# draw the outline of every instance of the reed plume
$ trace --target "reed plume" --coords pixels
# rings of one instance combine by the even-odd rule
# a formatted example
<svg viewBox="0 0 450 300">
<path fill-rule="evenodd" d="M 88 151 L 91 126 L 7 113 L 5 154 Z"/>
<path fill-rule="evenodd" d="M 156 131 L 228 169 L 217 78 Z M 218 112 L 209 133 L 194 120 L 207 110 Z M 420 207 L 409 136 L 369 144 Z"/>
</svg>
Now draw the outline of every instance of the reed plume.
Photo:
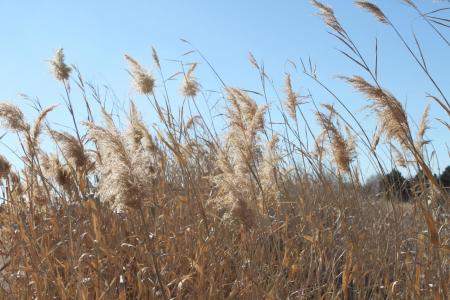
<svg viewBox="0 0 450 300">
<path fill-rule="evenodd" d="M 37 144 L 38 140 L 39 137 L 42 132 L 42 126 L 45 119 L 50 112 L 54 110 L 57 106 L 58 105 L 52 105 L 42 110 L 35 121 L 30 133 L 31 137 L 35 144 Z"/>
<path fill-rule="evenodd" d="M 153 46 L 152 48 L 152 57 L 154 62 L 158 68 L 161 68 L 159 57 L 155 48 Z"/>
<path fill-rule="evenodd" d="M 193 74 L 194 71 L 197 65 L 198 64 L 194 63 L 190 65 L 189 69 L 185 75 L 183 82 L 182 88 L 181 88 L 183 96 L 188 97 L 195 97 L 199 91 L 199 84 L 196 78 Z"/>
<path fill-rule="evenodd" d="M 382 23 L 387 24 L 389 24 L 389 22 L 385 15 L 384 14 L 378 6 L 368 1 L 364 1 L 355 1 L 356 4 L 363 9 L 369 12 L 376 17 L 376 19 Z"/>
<path fill-rule="evenodd" d="M 0 179 L 4 179 L 5 178 L 10 174 L 11 170 L 11 165 L 8 160 L 4 156 L 0 154 Z"/>
<path fill-rule="evenodd" d="M 404 2 L 408 5 L 414 8 L 418 8 L 417 7 L 412 0 L 403 0 L 403 2 Z"/>
<path fill-rule="evenodd" d="M 125 53 L 125 58 L 128 63 L 130 68 L 130 72 L 134 79 L 135 87 L 137 91 L 143 94 L 152 94 L 155 86 L 155 80 L 151 74 L 147 71 L 135 60 L 131 57 Z"/>
<path fill-rule="evenodd" d="M 382 133 L 382 131 L 377 129 L 375 132 L 375 133 L 372 139 L 371 146 L 372 151 L 375 151 L 377 147 L 379 144 Z"/>
<path fill-rule="evenodd" d="M 389 140 L 395 139 L 406 149 L 410 149 L 411 145 L 410 140 L 411 142 L 410 129 L 406 114 L 400 102 L 390 93 L 378 87 L 372 85 L 359 76 L 352 77 L 340 77 L 354 87 L 357 90 L 365 95 L 369 99 L 373 101 L 370 107 L 377 115 L 380 130 L 387 138 Z"/>
<path fill-rule="evenodd" d="M 278 183 L 280 179 L 280 164 L 282 160 L 278 149 L 279 137 L 277 134 L 274 134 L 269 142 L 267 142 L 263 159 L 260 169 L 261 185 L 262 185 L 266 200 L 268 202 L 268 206 L 273 208 L 278 206 L 279 202 L 281 198 L 281 192 L 279 188 Z"/>
<path fill-rule="evenodd" d="M 261 196 L 255 195 L 255 191 L 256 185 L 262 185 L 256 173 L 256 167 L 261 159 L 261 147 L 259 143 L 258 133 L 264 129 L 264 114 L 267 108 L 266 106 L 258 106 L 254 100 L 246 93 L 238 89 L 229 87 L 226 89 L 230 106 L 227 110 L 227 115 L 229 126 L 229 132 L 226 141 L 225 147 L 219 154 L 217 164 L 221 173 L 212 177 L 213 181 L 219 189 L 219 196 L 212 200 L 224 213 L 224 219 L 237 219 L 247 226 L 253 225 L 252 220 L 262 212 L 263 206 Z"/>
<path fill-rule="evenodd" d="M 89 158 L 85 151 L 83 146 L 77 138 L 69 133 L 65 132 L 60 132 L 53 130 L 49 130 L 50 135 L 59 145 L 64 157 L 68 162 L 72 164 L 75 169 L 81 169 L 89 165 Z"/>
<path fill-rule="evenodd" d="M 297 121 L 297 112 L 296 110 L 299 103 L 299 95 L 295 92 L 293 90 L 291 80 L 291 75 L 286 73 L 285 78 L 285 93 L 286 95 L 285 106 L 290 117 L 295 121 Z"/>
<path fill-rule="evenodd" d="M 339 170 L 343 172 L 350 172 L 350 165 L 353 160 L 355 156 L 355 150 L 356 146 L 354 138 L 350 134 L 347 139 L 344 136 L 332 121 L 333 114 L 328 116 L 321 112 L 317 112 L 316 115 L 318 122 L 322 127 L 328 136 L 330 141 L 334 161 Z"/>
<path fill-rule="evenodd" d="M 0 103 L 0 119 L 2 126 L 14 132 L 29 132 L 30 126 L 25 120 L 23 113 L 16 105 L 12 104 L 4 103 Z"/>
<path fill-rule="evenodd" d="M 43 168 L 44 174 L 48 179 L 53 178 L 58 185 L 60 185 L 67 193 L 71 193 L 75 188 L 76 184 L 73 179 L 71 169 L 67 165 L 63 165 L 59 158 L 56 154 L 49 155 L 45 154 L 42 154 L 40 159 L 42 168 Z"/>
<path fill-rule="evenodd" d="M 128 142 L 123 134 L 117 129 L 111 116 L 103 110 L 103 116 L 107 127 L 98 126 L 92 123 L 88 123 L 89 135 L 96 143 L 101 160 L 96 164 L 96 170 L 100 179 L 98 190 L 102 201 L 111 203 L 113 207 L 119 210 L 126 208 L 139 209 L 145 201 L 149 201 L 154 181 L 155 173 L 154 162 L 151 155 L 146 150 L 141 147 L 136 147 L 135 140 Z M 136 124 L 136 118 L 130 123 Z"/>
<path fill-rule="evenodd" d="M 319 14 L 325 23 L 331 28 L 337 32 L 341 34 L 344 34 L 345 32 L 343 28 L 337 19 L 334 12 L 332 8 L 316 0 L 312 0 L 311 3 L 319 9 Z"/>
<path fill-rule="evenodd" d="M 422 150 L 423 148 L 430 141 L 425 140 L 425 136 L 426 132 L 429 128 L 429 111 L 430 107 L 431 106 L 427 105 L 424 110 L 420 121 L 416 139 L 415 143 L 416 147 L 418 150 Z"/>
<path fill-rule="evenodd" d="M 68 80 L 72 69 L 65 62 L 65 56 L 62 48 L 57 50 L 54 57 L 50 62 L 51 68 L 54 76 L 57 80 L 61 81 Z"/>
<path fill-rule="evenodd" d="M 133 101 L 131 101 L 129 111 L 129 117 L 128 138 L 132 141 L 133 149 L 137 151 L 143 149 L 149 153 L 153 155 L 160 155 L 160 150 L 158 144 L 152 136 L 149 130 L 142 119 L 137 107 Z"/>
<path fill-rule="evenodd" d="M 393 153 L 394 157 L 394 161 L 396 165 L 401 167 L 406 168 L 408 167 L 409 161 L 406 157 L 405 153 L 404 153 L 396 148 L 391 142 L 390 146 L 391 150 Z"/>
</svg>

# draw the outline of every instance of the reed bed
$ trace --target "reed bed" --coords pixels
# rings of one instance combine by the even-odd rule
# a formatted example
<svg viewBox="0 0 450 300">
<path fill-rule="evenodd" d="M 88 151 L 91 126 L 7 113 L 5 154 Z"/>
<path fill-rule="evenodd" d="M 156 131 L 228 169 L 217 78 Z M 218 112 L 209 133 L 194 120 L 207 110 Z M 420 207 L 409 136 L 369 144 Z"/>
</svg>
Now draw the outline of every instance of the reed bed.
<svg viewBox="0 0 450 300">
<path fill-rule="evenodd" d="M 256 93 L 225 85 L 221 89 L 225 130 L 219 132 L 200 104 L 202 88 L 195 70 L 210 63 L 185 65 L 179 75 L 182 104 L 178 109 L 167 92 L 162 65 L 155 48 L 152 52 L 156 76 L 129 55 L 124 55 L 135 89 L 160 118 L 153 128 L 132 100 L 120 121 L 108 109 L 95 87 L 85 83 L 77 68 L 67 64 L 62 48 L 50 62 L 54 76 L 65 92 L 64 103 L 73 122 L 72 131 L 65 132 L 53 128 L 48 118 L 57 107 L 43 108 L 37 99 L 32 102 L 39 114 L 33 122 L 28 122 L 18 105 L 0 103 L 0 121 L 7 132 L 16 135 L 22 150 L 20 170 L 13 166 L 5 156 L 0 156 L 0 181 L 2 190 L 0 255 L 0 298 L 5 299 L 428 299 L 448 299 L 450 276 L 449 193 L 433 173 L 426 152 L 430 142 L 425 139 L 430 120 L 426 107 L 419 128 L 415 131 L 402 103 L 380 84 L 376 68 L 368 67 L 367 60 L 329 6 L 313 0 L 330 31 L 346 49 L 345 56 L 362 68 L 358 76 L 342 75 L 339 80 L 353 87 L 365 97 L 380 130 L 372 137 L 336 94 L 322 82 L 312 65 L 301 62 L 300 70 L 333 98 L 336 105 L 315 103 L 312 95 L 302 95 L 295 91 L 292 74 L 285 75 L 285 89 L 279 93 L 281 112 L 275 113 L 270 101 L 255 101 Z M 391 192 L 389 182 L 379 182 L 385 188 L 370 191 L 361 176 L 357 155 L 362 151 L 369 156 L 375 172 L 382 178 L 390 171 L 377 151 L 381 147 L 398 151 L 398 166 L 407 164 L 423 174 L 408 202 L 401 202 L 397 194 Z M 357 0 L 358 5 L 375 16 L 378 21 L 394 30 L 419 67 L 435 88 L 434 104 L 448 114 L 450 108 L 444 94 L 429 70 L 422 55 L 417 56 L 386 14 L 373 3 Z M 313 132 L 304 115 L 304 106 L 312 103 L 321 132 Z M 404 1 L 440 33 L 439 28 L 411 1 Z M 263 84 L 271 81 L 252 55 L 249 62 L 260 72 Z M 437 126 L 448 126 L 444 119 Z M 98 111 L 102 119 L 93 119 Z M 88 118 L 79 120 L 85 112 Z"/>
</svg>

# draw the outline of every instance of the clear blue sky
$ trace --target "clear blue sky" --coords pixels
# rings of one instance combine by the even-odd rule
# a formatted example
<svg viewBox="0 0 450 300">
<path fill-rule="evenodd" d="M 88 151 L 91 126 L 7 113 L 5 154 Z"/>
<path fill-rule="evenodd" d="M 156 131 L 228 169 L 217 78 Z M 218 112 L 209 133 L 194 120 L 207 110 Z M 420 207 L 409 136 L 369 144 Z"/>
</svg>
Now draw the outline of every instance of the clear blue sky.
<svg viewBox="0 0 450 300">
<path fill-rule="evenodd" d="M 287 60 L 297 61 L 310 57 L 317 65 L 319 76 L 342 97 L 348 106 L 357 113 L 371 131 L 375 123 L 361 109 L 366 103 L 362 96 L 334 79 L 335 75 L 363 74 L 335 50 L 341 45 L 326 33 L 327 29 L 315 14 L 316 10 L 305 0 L 286 1 L 252 0 L 209 1 L 205 0 L 181 1 L 105 1 L 61 1 L 51 0 L 33 1 L 0 1 L 0 99 L 24 104 L 17 94 L 21 92 L 40 99 L 44 105 L 61 102 L 62 87 L 52 78 L 47 62 L 58 48 L 63 47 L 68 62 L 78 65 L 86 79 L 100 85 L 106 84 L 112 87 L 121 101 L 127 101 L 130 96 L 143 103 L 132 90 L 122 55 L 126 52 L 151 69 L 151 46 L 156 47 L 168 75 L 178 70 L 179 65 L 164 59 L 183 59 L 188 62 L 201 60 L 197 56 L 180 57 L 190 47 L 179 40 L 187 39 L 203 52 L 227 84 L 260 91 L 258 75 L 248 62 L 248 51 L 252 52 L 258 60 L 264 61 L 267 72 L 281 91 L 284 72 L 294 72 Z M 379 38 L 380 61 L 379 76 L 382 83 L 407 105 L 408 114 L 417 122 L 427 102 L 426 93 L 437 93 L 414 64 L 390 29 L 377 23 L 371 16 L 355 8 L 349 0 L 329 0 L 324 2 L 332 6 L 340 20 L 368 57 L 372 57 L 375 37 Z M 410 29 L 415 30 L 421 42 L 431 70 L 446 94 L 450 96 L 450 50 L 402 1 L 380 0 L 378 4 L 411 40 Z M 450 163 L 446 144 L 449 140 L 448 131 L 432 118 L 439 117 L 450 121 L 432 102 L 429 138 L 433 139 L 442 168 Z M 298 74 L 294 76 L 296 89 L 303 91 L 309 88 L 318 102 L 333 102 L 332 98 L 310 81 Z M 205 89 L 219 89 L 217 82 L 205 64 L 199 64 L 198 75 Z M 54 122 L 64 123 L 67 118 L 61 105 L 50 119 Z M 443 6 L 430 1 L 417 1 L 424 11 Z M 169 86 L 174 101 L 180 101 L 178 82 Z M 11 138 L 6 136 L 5 141 L 12 142 Z M 309 106 L 306 113 L 313 111 Z"/>
</svg>

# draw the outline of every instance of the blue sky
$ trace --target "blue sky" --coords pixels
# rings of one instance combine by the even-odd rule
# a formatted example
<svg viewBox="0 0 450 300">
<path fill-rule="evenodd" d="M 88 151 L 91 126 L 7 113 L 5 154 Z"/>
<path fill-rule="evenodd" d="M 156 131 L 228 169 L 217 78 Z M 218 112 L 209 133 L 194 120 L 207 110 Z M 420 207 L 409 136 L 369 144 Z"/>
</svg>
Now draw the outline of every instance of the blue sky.
<svg viewBox="0 0 450 300">
<path fill-rule="evenodd" d="M 157 49 L 167 76 L 179 70 L 179 64 L 168 59 L 200 62 L 197 73 L 204 88 L 216 90 L 220 88 L 212 73 L 197 55 L 180 56 L 191 48 L 179 39 L 187 39 L 201 50 L 227 84 L 253 90 L 261 90 L 258 75 L 248 62 L 248 51 L 252 52 L 258 60 L 263 62 L 276 87 L 281 91 L 283 74 L 294 71 L 287 59 L 298 62 L 309 57 L 316 63 L 320 78 L 339 94 L 345 102 L 364 122 L 370 132 L 376 122 L 361 109 L 366 103 L 362 96 L 335 79 L 336 75 L 364 74 L 336 51 L 341 45 L 326 33 L 327 29 L 316 14 L 316 10 L 305 0 L 288 1 L 248 0 L 212 1 L 204 0 L 182 1 L 86 1 L 32 1 L 0 1 L 0 99 L 18 103 L 25 107 L 18 93 L 40 98 L 45 105 L 61 102 L 62 87 L 53 78 L 49 71 L 48 61 L 59 47 L 64 48 L 68 62 L 77 64 L 87 81 L 111 86 L 120 100 L 136 99 L 145 114 L 145 102 L 133 92 L 123 56 L 126 52 L 152 70 L 151 46 Z M 375 36 L 379 38 L 379 78 L 383 85 L 405 103 L 410 117 L 417 122 L 427 102 L 425 93 L 437 94 L 389 28 L 379 24 L 369 15 L 353 7 L 352 1 L 330 0 L 324 2 L 332 6 L 338 17 L 365 54 L 372 60 Z M 431 70 L 446 94 L 450 95 L 450 71 L 449 48 L 401 1 L 384 0 L 376 2 L 400 28 L 410 42 L 412 28 L 421 42 Z M 442 168 L 450 163 L 446 144 L 449 140 L 448 131 L 433 118 L 438 117 L 449 120 L 432 102 L 430 139 L 434 142 Z M 304 92 L 309 88 L 318 102 L 333 102 L 332 98 L 300 73 L 293 75 L 295 88 Z M 61 105 L 50 119 L 56 123 L 64 123 L 68 116 Z M 179 94 L 179 81 L 168 85 L 174 102 L 183 101 Z M 424 11 L 444 6 L 431 1 L 416 1 Z M 12 137 L 5 137 L 4 142 L 12 143 Z M 35 115 L 25 109 L 30 119 Z M 313 115 L 309 106 L 304 112 Z"/>
</svg>

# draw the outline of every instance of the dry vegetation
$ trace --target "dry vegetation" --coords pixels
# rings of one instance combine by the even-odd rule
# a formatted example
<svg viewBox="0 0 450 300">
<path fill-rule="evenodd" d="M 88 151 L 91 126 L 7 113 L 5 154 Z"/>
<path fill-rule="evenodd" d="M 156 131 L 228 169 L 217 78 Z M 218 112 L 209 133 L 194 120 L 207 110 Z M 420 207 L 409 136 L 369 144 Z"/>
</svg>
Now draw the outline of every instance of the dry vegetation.
<svg viewBox="0 0 450 300">
<path fill-rule="evenodd" d="M 75 67 L 66 63 L 61 49 L 51 63 L 55 77 L 66 91 L 65 103 L 73 120 L 73 133 L 54 130 L 45 119 L 55 107 L 43 108 L 35 101 L 39 116 L 30 124 L 16 105 L 0 103 L 0 117 L 3 127 L 16 135 L 23 150 L 23 169 L 15 170 L 4 156 L 0 157 L 0 177 L 3 194 L 1 210 L 1 249 L 0 297 L 24 299 L 155 299 L 340 299 L 426 299 L 448 299 L 449 287 L 450 230 L 448 221 L 449 205 L 448 195 L 433 175 L 426 154 L 427 109 L 416 137 L 401 102 L 381 86 L 376 69 L 369 66 L 347 31 L 341 26 L 332 9 L 317 1 L 313 1 L 331 32 L 345 48 L 346 56 L 361 67 L 362 75 L 341 78 L 365 96 L 378 122 L 379 131 L 372 139 L 340 99 L 318 77 L 313 66 L 301 64 L 303 73 L 324 88 L 351 117 L 349 121 L 332 105 L 315 106 L 317 120 L 323 132 L 313 133 L 303 114 L 304 103 L 313 99 L 293 91 L 291 75 L 286 75 L 282 119 L 275 128 L 269 105 L 257 105 L 252 93 L 224 85 L 222 92 L 226 106 L 227 132 L 219 134 L 197 104 L 201 87 L 194 74 L 197 64 L 191 64 L 182 75 L 183 112 L 174 112 L 167 93 L 157 94 L 155 89 L 164 89 L 165 82 L 157 52 L 153 50 L 154 63 L 162 78 L 157 79 L 130 56 L 125 56 L 137 91 L 151 104 L 159 117 L 159 125 L 149 128 L 135 105 L 130 103 L 126 126 L 121 126 L 104 105 L 95 89 L 90 90 Z M 382 175 L 389 171 L 377 153 L 377 147 L 394 147 L 404 162 L 424 172 L 424 180 L 419 182 L 413 204 L 400 204 L 392 193 L 385 192 L 378 201 L 364 189 L 356 159 L 358 147 L 369 155 L 376 171 Z M 372 3 L 358 1 L 359 5 L 396 33 L 419 67 L 435 87 L 436 95 L 431 97 L 439 108 L 450 114 L 448 101 L 429 71 L 422 56 L 409 45 L 388 17 Z M 445 39 L 429 15 L 422 14 L 412 1 L 403 1 L 415 10 Z M 57 151 L 50 154 L 41 141 L 44 135 L 53 141 Z M 263 83 L 270 80 L 252 55 L 249 60 L 260 73 Z M 77 86 L 83 96 L 75 109 L 71 86 Z M 94 104 L 102 110 L 103 121 L 93 120 Z M 77 121 L 84 105 L 88 116 L 86 122 Z M 435 126 L 449 126 L 443 121 Z"/>
</svg>

